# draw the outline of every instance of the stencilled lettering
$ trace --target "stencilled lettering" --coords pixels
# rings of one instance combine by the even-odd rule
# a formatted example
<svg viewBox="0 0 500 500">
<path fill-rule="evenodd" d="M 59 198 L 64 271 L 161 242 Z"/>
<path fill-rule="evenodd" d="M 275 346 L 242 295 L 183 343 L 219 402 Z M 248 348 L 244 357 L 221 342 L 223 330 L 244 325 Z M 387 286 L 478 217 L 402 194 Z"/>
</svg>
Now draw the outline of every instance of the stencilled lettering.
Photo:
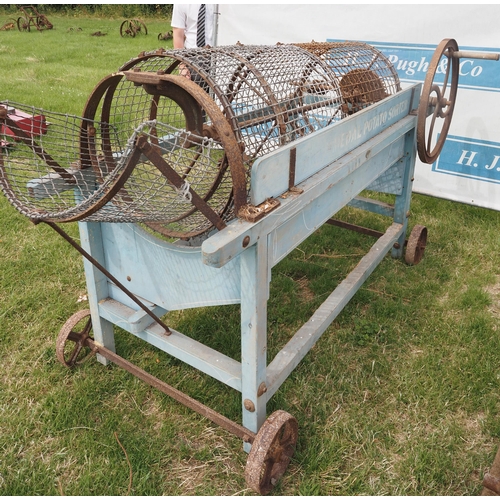
<svg viewBox="0 0 500 500">
<path fill-rule="evenodd" d="M 442 151 L 438 159 L 431 169 L 434 171 L 464 177 L 472 178 L 476 180 L 496 183 L 500 183 L 500 144 L 489 141 L 484 141 L 468 138 L 463 138 L 455 136 L 448 136 Z"/>
</svg>

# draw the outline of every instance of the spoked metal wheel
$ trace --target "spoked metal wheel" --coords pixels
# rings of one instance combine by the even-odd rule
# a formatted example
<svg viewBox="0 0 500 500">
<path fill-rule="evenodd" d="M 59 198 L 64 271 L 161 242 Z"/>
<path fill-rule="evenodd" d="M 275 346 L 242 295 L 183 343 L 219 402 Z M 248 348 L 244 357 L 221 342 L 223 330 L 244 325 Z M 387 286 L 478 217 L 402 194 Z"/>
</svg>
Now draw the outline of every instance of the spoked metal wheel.
<svg viewBox="0 0 500 500">
<path fill-rule="evenodd" d="M 142 34 L 147 35 L 148 33 L 147 28 L 144 22 L 137 20 L 135 22 L 137 35 L 138 34 Z"/>
<path fill-rule="evenodd" d="M 30 31 L 30 24 L 29 20 L 28 20 L 23 17 L 19 17 L 17 20 L 17 26 L 19 31 Z"/>
<path fill-rule="evenodd" d="M 452 55 L 459 50 L 457 43 L 454 39 L 445 39 L 438 45 L 432 58 L 429 67 L 422 91 L 422 94 L 418 110 L 417 137 L 417 148 L 420 160 L 425 163 L 432 164 L 438 157 L 444 145 L 450 127 L 457 94 L 459 75 L 459 59 Z M 436 75 L 444 73 L 443 80 L 440 84 L 434 82 Z M 437 130 L 439 118 L 441 127 L 440 131 Z M 428 116 L 431 109 L 432 114 Z"/>
<path fill-rule="evenodd" d="M 53 28 L 53 26 L 50 22 L 45 15 L 41 15 L 37 17 L 36 21 L 36 25 L 38 29 L 45 29 L 49 30 Z"/>
<path fill-rule="evenodd" d="M 420 225 L 415 225 L 408 239 L 405 255 L 405 260 L 407 264 L 414 265 L 419 263 L 423 257 L 427 241 L 427 227 Z"/>
<path fill-rule="evenodd" d="M 252 444 L 245 470 L 246 484 L 262 496 L 268 494 L 275 486 L 286 470 L 294 452 L 298 436 L 298 424 L 296 419 L 288 413 L 282 410 L 277 410 L 265 421 Z"/>
<path fill-rule="evenodd" d="M 124 20 L 126 21 L 123 21 L 120 27 L 120 34 L 122 37 L 127 36 L 135 37 L 136 33 L 134 29 L 133 28 L 132 23 L 128 20 Z"/>
<path fill-rule="evenodd" d="M 90 337 L 90 333 L 92 326 L 90 310 L 82 310 L 71 316 L 66 322 L 61 329 L 56 342 L 56 355 L 58 360 L 64 365 L 68 367 L 72 367 L 83 362 L 95 353 L 87 347 L 86 340 Z"/>
</svg>

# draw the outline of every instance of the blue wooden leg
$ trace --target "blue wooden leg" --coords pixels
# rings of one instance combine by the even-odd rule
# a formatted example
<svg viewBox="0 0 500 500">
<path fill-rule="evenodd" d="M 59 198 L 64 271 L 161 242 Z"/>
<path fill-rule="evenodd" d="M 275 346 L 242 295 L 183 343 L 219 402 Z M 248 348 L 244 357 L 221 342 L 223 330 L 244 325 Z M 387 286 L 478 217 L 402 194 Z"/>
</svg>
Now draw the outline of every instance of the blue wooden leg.
<svg viewBox="0 0 500 500">
<path fill-rule="evenodd" d="M 401 258 L 403 254 L 410 207 L 415 161 L 416 150 L 415 145 L 415 129 L 412 130 L 406 134 L 404 147 L 405 155 L 402 160 L 405 164 L 403 176 L 403 186 L 402 193 L 396 197 L 394 208 L 394 222 L 402 224 L 404 228 L 401 235 L 398 240 L 397 245 L 393 248 L 391 253 L 393 258 Z"/>
<path fill-rule="evenodd" d="M 266 395 L 267 341 L 267 304 L 269 293 L 269 280 L 267 248 L 267 241 L 263 238 L 254 245 L 243 252 L 241 256 L 241 359 L 242 381 L 242 402 L 243 426 L 254 432 L 258 431 L 266 419 Z M 244 443 L 244 451 L 249 452 L 251 447 L 248 443 Z"/>
<path fill-rule="evenodd" d="M 86 259 L 84 258 L 84 265 L 87 287 L 87 292 L 92 321 L 92 325 L 94 340 L 108 349 L 115 352 L 115 344 L 114 339 L 113 324 L 106 320 L 100 317 L 98 307 L 99 301 L 109 296 L 107 278 Z M 79 225 L 81 244 L 82 248 L 92 255 L 99 263 L 104 264 L 104 255 L 102 241 L 101 223 L 88 223 L 80 222 Z M 105 365 L 110 362 L 98 353 L 97 357 L 98 361 Z"/>
</svg>

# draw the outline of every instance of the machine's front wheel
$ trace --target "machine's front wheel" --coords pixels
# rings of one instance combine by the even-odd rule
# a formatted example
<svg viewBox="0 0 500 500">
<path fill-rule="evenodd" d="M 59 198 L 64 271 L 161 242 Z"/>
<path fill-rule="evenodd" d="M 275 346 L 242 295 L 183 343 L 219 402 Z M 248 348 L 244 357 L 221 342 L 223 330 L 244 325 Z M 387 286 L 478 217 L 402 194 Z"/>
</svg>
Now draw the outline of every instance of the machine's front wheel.
<svg viewBox="0 0 500 500">
<path fill-rule="evenodd" d="M 273 489 L 286 470 L 294 452 L 298 436 L 298 424 L 296 419 L 288 413 L 282 410 L 278 410 L 270 415 L 268 419 L 264 422 L 255 439 L 248 457 L 245 472 L 246 484 L 259 494 L 266 495 Z"/>
<path fill-rule="evenodd" d="M 92 328 L 92 323 L 90 314 L 90 310 L 82 310 L 71 316 L 66 322 L 61 329 L 56 342 L 56 355 L 58 360 L 64 365 L 68 367 L 72 367 L 82 363 L 94 353 L 86 345 L 86 341 L 90 336 L 90 332 Z M 68 343 L 70 340 L 72 344 Z"/>
<path fill-rule="evenodd" d="M 135 32 L 132 28 L 132 23 L 128 20 L 124 20 L 126 21 L 123 21 L 120 27 L 120 33 L 121 37 L 128 36 L 135 37 Z"/>
</svg>

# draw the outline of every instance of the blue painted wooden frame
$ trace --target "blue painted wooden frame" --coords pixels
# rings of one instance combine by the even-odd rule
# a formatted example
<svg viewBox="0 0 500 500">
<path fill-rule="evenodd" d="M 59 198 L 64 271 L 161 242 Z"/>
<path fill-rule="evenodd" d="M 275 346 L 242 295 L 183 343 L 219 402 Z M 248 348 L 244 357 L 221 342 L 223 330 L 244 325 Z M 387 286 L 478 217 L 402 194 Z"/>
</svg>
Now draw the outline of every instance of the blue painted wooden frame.
<svg viewBox="0 0 500 500">
<path fill-rule="evenodd" d="M 384 100 L 343 121 L 330 126 L 259 159 L 252 170 L 253 199 L 257 201 L 272 194 L 281 201 L 278 208 L 254 224 L 236 218 L 223 230 L 212 235 L 198 248 L 168 243 L 155 237 L 136 224 L 79 223 L 82 247 L 160 316 L 174 310 L 215 305 L 241 303 L 241 361 L 234 360 L 174 330 L 167 336 L 159 325 L 151 322 L 151 318 L 89 263 L 84 263 L 95 341 L 114 351 L 113 325 L 118 326 L 242 393 L 242 424 L 256 433 L 266 418 L 266 404 L 389 251 L 396 257 L 401 257 L 406 231 L 415 159 L 416 112 L 422 86 L 418 84 Z M 349 275 L 331 294 L 268 365 L 267 360 L 267 305 L 272 268 L 333 215 L 348 204 L 393 217 L 393 222 Z M 297 191 L 284 193 L 287 189 L 290 148 L 297 148 L 297 171 L 300 179 Z M 394 207 L 357 196 L 367 188 L 396 194 Z M 249 452 L 250 446 L 247 442 L 243 447 Z"/>
</svg>

